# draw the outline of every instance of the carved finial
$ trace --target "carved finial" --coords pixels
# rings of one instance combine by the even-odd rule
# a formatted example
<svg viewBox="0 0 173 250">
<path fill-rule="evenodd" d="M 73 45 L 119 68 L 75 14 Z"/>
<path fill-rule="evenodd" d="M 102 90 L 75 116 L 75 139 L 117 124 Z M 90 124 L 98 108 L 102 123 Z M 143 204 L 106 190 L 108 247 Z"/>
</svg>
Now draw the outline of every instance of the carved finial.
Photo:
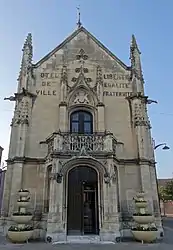
<svg viewBox="0 0 173 250">
<path fill-rule="evenodd" d="M 22 51 L 23 51 L 23 60 L 25 55 L 26 57 L 27 63 L 31 65 L 32 61 L 33 52 L 32 49 L 33 51 L 32 46 L 32 37 L 31 33 L 28 33 L 27 37 L 24 44 Z"/>
<path fill-rule="evenodd" d="M 131 62 L 132 72 L 137 78 L 143 80 L 142 70 L 141 65 L 140 55 L 141 53 L 138 47 L 135 36 L 133 34 L 132 37 L 130 48 L 130 58 Z"/>
<path fill-rule="evenodd" d="M 27 77 L 28 73 L 30 70 L 32 66 L 32 58 L 33 54 L 32 41 L 32 37 L 31 33 L 29 33 L 26 39 L 22 50 L 23 52 L 21 66 L 18 80 L 19 82 L 18 91 L 19 93 L 22 89 L 22 87 L 26 89 L 28 88 L 28 84 Z"/>
<path fill-rule="evenodd" d="M 132 34 L 131 47 L 130 45 L 131 49 L 131 50 L 135 50 L 136 49 L 140 55 L 141 53 L 138 47 L 135 36 L 136 35 Z"/>
<path fill-rule="evenodd" d="M 81 20 L 81 18 L 80 7 L 81 6 L 77 7 L 78 15 L 78 20 L 77 25 L 79 29 L 82 25 Z"/>
<path fill-rule="evenodd" d="M 65 65 L 63 65 L 61 73 L 61 82 L 67 83 L 67 66 Z"/>
</svg>

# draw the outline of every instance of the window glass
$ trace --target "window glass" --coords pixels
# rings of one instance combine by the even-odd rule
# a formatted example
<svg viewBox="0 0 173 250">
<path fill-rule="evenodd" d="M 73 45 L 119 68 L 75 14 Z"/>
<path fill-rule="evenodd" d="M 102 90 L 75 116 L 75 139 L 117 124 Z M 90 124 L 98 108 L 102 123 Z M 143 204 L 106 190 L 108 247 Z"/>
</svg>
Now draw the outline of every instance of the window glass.
<svg viewBox="0 0 173 250">
<path fill-rule="evenodd" d="M 79 123 L 77 122 L 72 122 L 71 127 L 71 132 L 74 133 L 78 133 L 79 131 Z"/>
<path fill-rule="evenodd" d="M 84 121 L 91 121 L 91 117 L 92 115 L 88 113 L 84 113 Z"/>
<path fill-rule="evenodd" d="M 73 113 L 71 117 L 72 121 L 78 121 L 79 119 L 79 112 L 74 112 L 76 113 Z"/>
<path fill-rule="evenodd" d="M 91 134 L 92 132 L 92 130 L 91 125 L 93 125 L 89 122 L 85 122 L 84 125 L 84 133 Z"/>
<path fill-rule="evenodd" d="M 75 133 L 86 134 L 84 133 L 91 134 L 93 131 L 93 125 L 92 118 L 92 114 L 88 113 L 84 111 L 78 111 L 80 112 L 75 112 L 71 114 L 70 121 L 70 129 L 71 133 Z"/>
</svg>

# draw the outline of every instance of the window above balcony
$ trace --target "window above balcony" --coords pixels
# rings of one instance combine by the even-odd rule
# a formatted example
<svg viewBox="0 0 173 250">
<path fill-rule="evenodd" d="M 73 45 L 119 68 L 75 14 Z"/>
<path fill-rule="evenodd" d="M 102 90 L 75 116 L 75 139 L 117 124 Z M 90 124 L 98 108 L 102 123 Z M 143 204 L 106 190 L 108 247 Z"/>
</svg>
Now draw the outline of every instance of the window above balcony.
<svg viewBox="0 0 173 250">
<path fill-rule="evenodd" d="M 70 133 L 85 134 L 92 134 L 93 132 L 93 117 L 91 113 L 89 112 L 83 111 L 79 110 L 81 111 L 76 111 L 71 114 L 70 117 Z"/>
</svg>

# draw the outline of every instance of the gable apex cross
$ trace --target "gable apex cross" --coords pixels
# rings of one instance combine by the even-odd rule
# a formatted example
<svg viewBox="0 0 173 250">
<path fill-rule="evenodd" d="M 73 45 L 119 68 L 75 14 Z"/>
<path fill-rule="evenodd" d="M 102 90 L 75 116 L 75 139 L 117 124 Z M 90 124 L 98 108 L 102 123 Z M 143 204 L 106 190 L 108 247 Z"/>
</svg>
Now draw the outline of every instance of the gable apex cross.
<svg viewBox="0 0 173 250">
<path fill-rule="evenodd" d="M 78 15 L 78 20 L 77 25 L 79 29 L 82 25 L 81 20 L 81 18 L 80 7 L 81 6 L 77 7 Z"/>
</svg>

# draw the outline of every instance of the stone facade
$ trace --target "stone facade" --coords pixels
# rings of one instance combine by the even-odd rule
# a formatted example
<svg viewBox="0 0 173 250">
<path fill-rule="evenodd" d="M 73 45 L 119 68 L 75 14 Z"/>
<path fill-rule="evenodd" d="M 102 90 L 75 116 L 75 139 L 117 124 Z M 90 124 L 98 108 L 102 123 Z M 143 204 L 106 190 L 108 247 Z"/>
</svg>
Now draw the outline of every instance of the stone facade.
<svg viewBox="0 0 173 250">
<path fill-rule="evenodd" d="M 0 212 L 1 210 L 2 201 L 3 195 L 3 191 L 4 183 L 5 173 L 5 172 L 7 172 L 2 169 L 1 168 L 1 162 L 3 149 L 0 145 Z"/>
<path fill-rule="evenodd" d="M 116 57 L 83 27 L 79 27 L 62 43 L 45 57 L 35 64 L 32 63 L 32 38 L 30 33 L 24 45 L 21 67 L 18 82 L 18 92 L 8 99 L 16 103 L 12 122 L 11 136 L 2 210 L 3 220 L 10 221 L 10 215 L 16 208 L 16 192 L 21 188 L 29 189 L 32 199 L 30 210 L 34 212 L 35 237 L 43 238 L 49 236 L 55 241 L 66 240 L 68 227 L 68 219 L 67 212 L 69 208 L 68 199 L 68 176 L 71 170 L 76 167 L 85 166 L 95 169 L 98 177 L 98 201 L 97 205 L 99 222 L 99 236 L 102 241 L 115 241 L 117 237 L 128 235 L 132 221 L 131 216 L 134 210 L 133 198 L 136 192 L 142 190 L 146 191 L 149 202 L 150 208 L 155 213 L 157 226 L 162 230 L 160 218 L 155 170 L 155 163 L 150 130 L 150 124 L 147 113 L 147 98 L 144 94 L 144 82 L 141 68 L 140 53 L 134 35 L 131 42 L 130 51 L 131 66 L 127 66 Z M 92 133 L 80 134 L 73 133 L 70 120 L 71 115 L 76 111 L 88 112 L 92 117 Z"/>
<path fill-rule="evenodd" d="M 0 145 L 0 167 L 1 165 L 1 161 L 3 149 Z"/>
<path fill-rule="evenodd" d="M 0 215 L 1 213 L 1 208 L 2 204 L 3 196 L 4 183 L 6 170 L 0 169 Z"/>
</svg>

